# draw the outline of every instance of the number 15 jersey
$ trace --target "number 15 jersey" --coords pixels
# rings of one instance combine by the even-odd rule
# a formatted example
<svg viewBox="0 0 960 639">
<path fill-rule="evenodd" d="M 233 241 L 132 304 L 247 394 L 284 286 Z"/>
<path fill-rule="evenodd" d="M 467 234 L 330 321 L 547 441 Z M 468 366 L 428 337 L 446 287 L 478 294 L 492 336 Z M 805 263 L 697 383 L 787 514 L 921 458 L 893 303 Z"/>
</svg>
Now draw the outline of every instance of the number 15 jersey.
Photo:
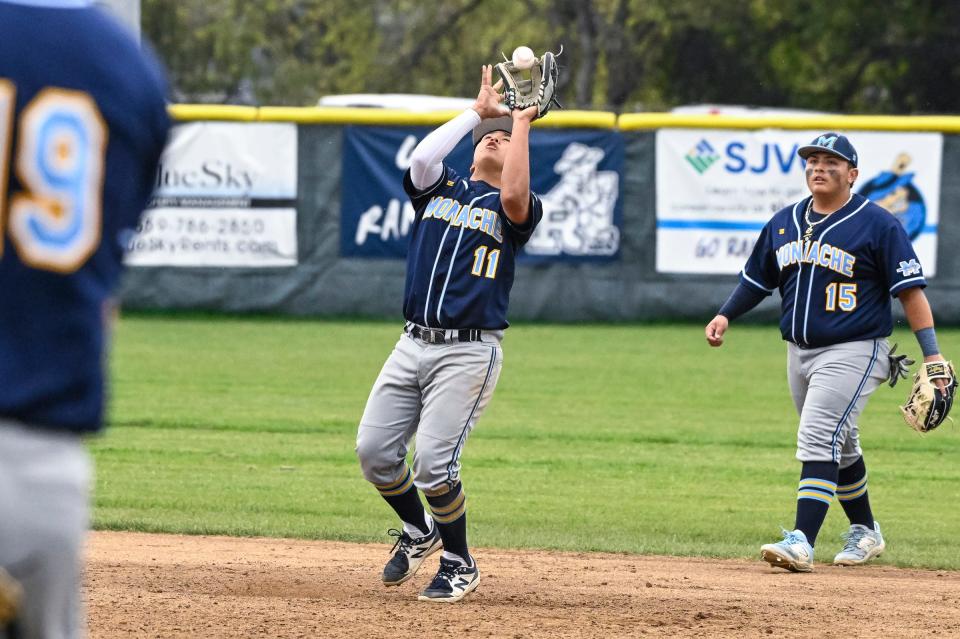
<svg viewBox="0 0 960 639">
<path fill-rule="evenodd" d="M 407 321 L 433 328 L 498 330 L 508 327 L 506 316 L 514 276 L 517 254 L 528 240 L 542 217 L 541 200 L 531 192 L 528 220 L 522 226 L 511 222 L 502 208 L 499 190 L 483 181 L 467 181 L 445 164 L 442 175 L 436 183 L 421 191 L 412 184 L 409 171 L 404 175 L 404 187 L 416 210 L 408 249 L 404 307 L 404 316 Z"/>
<path fill-rule="evenodd" d="M 778 289 L 782 296 L 780 328 L 783 338 L 805 348 L 821 347 L 846 342 L 889 336 L 893 329 L 890 298 L 909 288 L 927 286 L 921 266 L 912 245 L 901 224 L 891 213 L 856 193 L 842 208 L 825 217 L 817 215 L 811 230 L 806 213 L 810 197 L 777 212 L 765 226 L 741 275 L 741 283 L 767 295 Z"/>
</svg>

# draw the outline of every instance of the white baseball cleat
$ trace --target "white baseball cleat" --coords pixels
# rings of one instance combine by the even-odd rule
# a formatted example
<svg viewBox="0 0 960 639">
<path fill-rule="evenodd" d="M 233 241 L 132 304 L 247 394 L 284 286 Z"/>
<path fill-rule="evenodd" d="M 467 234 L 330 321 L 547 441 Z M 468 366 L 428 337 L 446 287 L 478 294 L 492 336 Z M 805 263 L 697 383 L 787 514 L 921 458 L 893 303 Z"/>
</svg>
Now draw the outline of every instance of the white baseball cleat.
<svg viewBox="0 0 960 639">
<path fill-rule="evenodd" d="M 382 576 L 383 583 L 388 586 L 398 586 L 413 577 L 425 559 L 429 556 L 442 548 L 442 541 L 435 525 L 429 534 L 414 539 L 404 531 L 390 529 L 387 533 L 398 538 L 391 551 L 396 551 L 384 568 Z"/>
<path fill-rule="evenodd" d="M 418 598 L 421 601 L 444 602 L 455 602 L 461 600 L 478 586 L 480 579 L 480 574 L 475 561 L 473 566 L 465 566 L 455 561 L 441 558 L 439 570 L 433 580 L 420 594 Z"/>
<path fill-rule="evenodd" d="M 879 525 L 875 520 L 874 530 L 859 524 L 852 524 L 848 532 L 841 535 L 845 540 L 844 548 L 836 556 L 834 560 L 835 565 L 851 566 L 860 565 L 880 555 L 885 549 L 885 542 L 881 533 Z"/>
<path fill-rule="evenodd" d="M 813 569 L 814 549 L 807 541 L 804 533 L 800 529 L 792 531 L 783 530 L 784 538 L 781 542 L 761 546 L 761 557 L 773 567 L 783 568 L 795 572 L 811 572 Z"/>
</svg>

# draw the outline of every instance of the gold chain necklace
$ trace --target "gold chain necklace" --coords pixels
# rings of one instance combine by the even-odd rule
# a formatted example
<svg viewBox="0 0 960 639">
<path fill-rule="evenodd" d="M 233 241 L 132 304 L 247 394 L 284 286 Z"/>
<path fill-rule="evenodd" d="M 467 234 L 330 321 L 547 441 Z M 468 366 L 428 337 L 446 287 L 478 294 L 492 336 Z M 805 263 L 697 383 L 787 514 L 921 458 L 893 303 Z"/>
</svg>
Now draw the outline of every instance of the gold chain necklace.
<svg viewBox="0 0 960 639">
<path fill-rule="evenodd" d="M 803 241 L 808 242 L 811 240 L 813 231 L 815 226 L 820 224 L 826 220 L 831 214 L 825 214 L 822 219 L 815 222 L 811 221 L 810 216 L 812 209 L 813 197 L 811 197 L 805 210 L 804 216 L 804 220 L 807 226 L 803 235 Z M 852 192 L 847 201 L 838 210 L 843 209 L 852 199 Z"/>
<path fill-rule="evenodd" d="M 804 216 L 804 220 L 807 226 L 804 232 L 803 239 L 804 242 L 808 242 L 811 240 L 813 231 L 815 226 L 822 223 L 827 219 L 828 215 L 826 215 L 821 219 L 815 222 L 811 221 L 810 216 L 812 209 L 813 198 L 811 197 L 805 210 Z"/>
</svg>

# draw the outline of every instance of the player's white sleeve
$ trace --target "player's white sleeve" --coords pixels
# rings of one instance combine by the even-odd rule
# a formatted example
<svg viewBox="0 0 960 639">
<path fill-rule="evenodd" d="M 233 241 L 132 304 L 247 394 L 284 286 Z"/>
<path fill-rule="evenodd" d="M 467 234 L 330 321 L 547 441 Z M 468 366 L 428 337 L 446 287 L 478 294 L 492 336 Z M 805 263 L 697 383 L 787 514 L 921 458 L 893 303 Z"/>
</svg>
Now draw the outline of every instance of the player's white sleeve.
<svg viewBox="0 0 960 639">
<path fill-rule="evenodd" d="M 412 185 L 420 191 L 436 183 L 441 176 L 443 169 L 442 161 L 456 146 L 459 141 L 468 133 L 472 131 L 481 121 L 479 114 L 470 107 L 462 113 L 430 133 L 417 145 L 410 157 L 410 174 Z"/>
</svg>

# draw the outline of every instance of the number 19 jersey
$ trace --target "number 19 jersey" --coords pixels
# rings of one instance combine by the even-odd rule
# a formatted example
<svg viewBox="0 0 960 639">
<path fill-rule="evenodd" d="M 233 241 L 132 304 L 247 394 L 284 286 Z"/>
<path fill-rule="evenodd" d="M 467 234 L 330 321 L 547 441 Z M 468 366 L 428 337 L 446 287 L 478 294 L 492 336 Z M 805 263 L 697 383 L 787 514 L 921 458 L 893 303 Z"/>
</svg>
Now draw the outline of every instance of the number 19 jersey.
<svg viewBox="0 0 960 639">
<path fill-rule="evenodd" d="M 415 214 L 408 251 L 403 314 L 407 321 L 431 328 L 500 330 L 509 326 L 506 317 L 518 253 L 530 237 L 543 215 L 541 200 L 531 192 L 529 218 L 525 224 L 517 225 L 510 221 L 503 209 L 499 190 L 483 181 L 467 181 L 445 164 L 442 175 L 436 183 L 421 191 L 414 187 L 408 170 L 404 177 L 404 188 L 413 203 Z"/>
<path fill-rule="evenodd" d="M 120 26 L 98 9 L 82 2 L 0 2 L 0 417 L 36 426 L 77 432 L 94 431 L 103 426 L 106 304 L 121 277 L 124 236 L 136 225 L 154 185 L 157 162 L 170 127 L 165 104 L 166 85 L 159 64 Z"/>
</svg>

